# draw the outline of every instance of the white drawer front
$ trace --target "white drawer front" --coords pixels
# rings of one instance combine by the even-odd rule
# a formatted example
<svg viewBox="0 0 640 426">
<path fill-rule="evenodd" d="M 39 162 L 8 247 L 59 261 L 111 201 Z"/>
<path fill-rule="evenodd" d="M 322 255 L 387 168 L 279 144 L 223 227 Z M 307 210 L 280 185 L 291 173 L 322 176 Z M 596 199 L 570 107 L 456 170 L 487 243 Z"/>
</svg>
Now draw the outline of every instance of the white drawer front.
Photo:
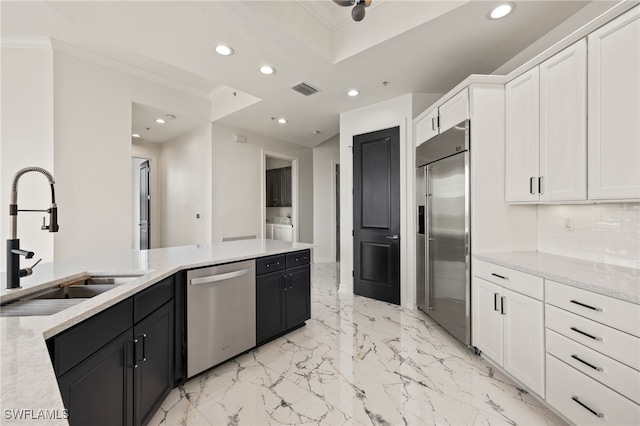
<svg viewBox="0 0 640 426">
<path fill-rule="evenodd" d="M 632 334 L 636 336 L 640 336 L 640 305 L 584 290 L 549 280 L 545 280 L 545 300 L 546 302 L 564 309 Z"/>
<path fill-rule="evenodd" d="M 539 300 L 543 300 L 543 278 L 512 269 L 482 261 L 474 260 L 472 265 L 473 271 L 473 275 L 502 286 L 511 290 Z"/>
<path fill-rule="evenodd" d="M 548 353 L 553 355 L 573 367 L 629 398 L 640 405 L 640 372 L 631 368 L 555 332 L 547 328 L 546 333 L 546 349 Z"/>
<path fill-rule="evenodd" d="M 546 401 L 568 419 L 577 425 L 632 425 L 637 426 L 640 422 L 640 406 L 564 363 L 551 355 L 547 354 L 546 358 L 547 372 L 547 382 Z"/>
<path fill-rule="evenodd" d="M 640 339 L 631 335 L 555 307 L 547 304 L 545 306 L 546 327 L 587 346 L 601 353 L 609 356 L 635 369 L 640 370 Z"/>
</svg>

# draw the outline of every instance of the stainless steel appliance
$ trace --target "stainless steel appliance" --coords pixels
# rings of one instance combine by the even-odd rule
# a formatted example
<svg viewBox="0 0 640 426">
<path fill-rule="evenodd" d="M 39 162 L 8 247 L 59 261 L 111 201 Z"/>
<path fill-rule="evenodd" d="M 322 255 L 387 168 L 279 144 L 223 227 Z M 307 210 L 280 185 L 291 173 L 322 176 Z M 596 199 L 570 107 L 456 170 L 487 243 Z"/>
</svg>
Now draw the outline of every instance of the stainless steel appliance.
<svg viewBox="0 0 640 426">
<path fill-rule="evenodd" d="M 467 120 L 416 147 L 416 177 L 418 225 L 417 240 L 417 287 L 416 294 L 418 308 L 425 312 L 457 338 L 467 345 L 471 345 L 470 316 L 470 239 L 469 121 Z"/>
<path fill-rule="evenodd" d="M 187 376 L 191 377 L 256 346 L 256 307 L 255 260 L 246 261 L 187 271 Z"/>
</svg>

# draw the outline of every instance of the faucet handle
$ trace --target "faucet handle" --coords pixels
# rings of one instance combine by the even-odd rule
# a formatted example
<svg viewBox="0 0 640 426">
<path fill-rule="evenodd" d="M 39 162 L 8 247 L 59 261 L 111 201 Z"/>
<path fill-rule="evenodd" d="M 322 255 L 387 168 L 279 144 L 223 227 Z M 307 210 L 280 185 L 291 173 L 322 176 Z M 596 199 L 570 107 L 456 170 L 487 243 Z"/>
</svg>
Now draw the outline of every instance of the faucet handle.
<svg viewBox="0 0 640 426">
<path fill-rule="evenodd" d="M 41 228 L 41 230 L 48 230 L 49 228 L 46 224 L 46 217 L 43 216 L 43 220 Z"/>
<path fill-rule="evenodd" d="M 28 267 L 19 271 L 19 277 L 23 278 L 21 277 L 29 276 L 32 274 L 33 270 L 42 260 L 42 258 L 39 259 L 39 260 L 34 263 L 31 267 Z"/>
</svg>

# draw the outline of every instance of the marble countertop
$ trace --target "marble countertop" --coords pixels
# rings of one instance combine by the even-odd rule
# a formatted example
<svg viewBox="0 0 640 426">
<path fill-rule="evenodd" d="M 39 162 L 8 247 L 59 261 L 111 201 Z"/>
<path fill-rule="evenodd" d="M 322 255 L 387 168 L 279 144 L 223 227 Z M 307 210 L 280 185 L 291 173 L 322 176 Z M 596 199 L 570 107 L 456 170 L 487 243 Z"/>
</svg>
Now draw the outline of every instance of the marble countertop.
<svg viewBox="0 0 640 426">
<path fill-rule="evenodd" d="M 498 253 L 483 253 L 474 255 L 475 259 L 485 261 L 507 267 L 555 281 L 640 305 L 640 270 L 631 268 L 578 259 L 540 252 L 500 252 Z"/>
<path fill-rule="evenodd" d="M 68 424 L 63 412 L 64 407 L 46 346 L 45 340 L 171 275 L 182 270 L 225 263 L 312 248 L 311 244 L 289 242 L 277 240 L 242 240 L 229 242 L 139 251 L 134 250 L 108 255 L 61 261 L 38 265 L 32 276 L 21 279 L 21 289 L 6 290 L 6 275 L 3 271 L 0 283 L 0 301 L 4 302 L 20 298 L 75 278 L 91 275 L 140 275 L 135 279 L 53 315 L 29 317 L 0 317 L 0 383 L 2 415 L 2 424 L 23 423 L 26 419 L 31 424 Z M 24 419 L 7 418 L 22 415 Z M 14 412 L 6 410 L 24 410 Z"/>
</svg>

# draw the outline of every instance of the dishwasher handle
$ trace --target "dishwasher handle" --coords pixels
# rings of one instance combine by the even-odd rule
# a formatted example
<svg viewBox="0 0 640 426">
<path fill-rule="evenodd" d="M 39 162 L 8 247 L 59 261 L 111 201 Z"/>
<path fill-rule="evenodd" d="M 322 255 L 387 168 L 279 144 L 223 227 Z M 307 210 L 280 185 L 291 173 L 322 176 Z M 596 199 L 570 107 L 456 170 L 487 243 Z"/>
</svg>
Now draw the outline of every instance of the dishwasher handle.
<svg viewBox="0 0 640 426">
<path fill-rule="evenodd" d="M 235 278 L 246 275 L 251 273 L 255 269 L 252 267 L 235 271 L 202 277 L 190 279 L 189 284 L 193 286 L 210 284 L 216 282 Z"/>
</svg>

